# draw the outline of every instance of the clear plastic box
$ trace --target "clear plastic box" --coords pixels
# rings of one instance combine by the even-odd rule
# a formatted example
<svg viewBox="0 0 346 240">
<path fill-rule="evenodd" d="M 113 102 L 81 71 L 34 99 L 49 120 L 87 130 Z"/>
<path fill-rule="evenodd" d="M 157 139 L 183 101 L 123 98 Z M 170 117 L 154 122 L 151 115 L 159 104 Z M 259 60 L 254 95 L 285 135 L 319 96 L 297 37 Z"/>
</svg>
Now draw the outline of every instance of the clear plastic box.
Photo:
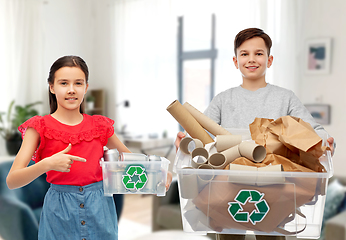
<svg viewBox="0 0 346 240">
<path fill-rule="evenodd" d="M 161 157 L 161 161 L 105 161 L 101 160 L 100 163 L 103 173 L 103 184 L 105 196 L 111 196 L 114 194 L 154 194 L 158 196 L 165 196 L 166 192 L 165 186 L 167 181 L 167 174 L 170 161 L 165 158 Z"/>
<path fill-rule="evenodd" d="M 320 173 L 304 172 L 279 172 L 200 169 L 191 168 L 191 159 L 190 155 L 182 153 L 179 148 L 174 163 L 173 170 L 178 176 L 179 193 L 183 227 L 185 232 L 204 234 L 209 233 L 234 234 L 242 234 L 295 236 L 299 238 L 307 238 L 316 239 L 320 237 L 328 180 L 333 174 L 333 170 L 330 151 L 326 151 L 319 159 L 327 172 Z"/>
</svg>

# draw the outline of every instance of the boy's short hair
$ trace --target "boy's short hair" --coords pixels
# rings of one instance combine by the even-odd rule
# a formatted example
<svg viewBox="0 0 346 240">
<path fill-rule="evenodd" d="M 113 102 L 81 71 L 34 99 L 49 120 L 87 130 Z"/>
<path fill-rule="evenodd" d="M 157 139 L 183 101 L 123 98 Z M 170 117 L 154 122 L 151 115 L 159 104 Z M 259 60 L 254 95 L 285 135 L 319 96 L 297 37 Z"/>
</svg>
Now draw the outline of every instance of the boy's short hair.
<svg viewBox="0 0 346 240">
<path fill-rule="evenodd" d="M 271 39 L 262 29 L 254 28 L 249 28 L 241 31 L 236 35 L 234 42 L 234 48 L 235 56 L 237 56 L 237 48 L 245 41 L 255 37 L 259 37 L 263 39 L 267 48 L 268 54 L 269 57 L 270 53 L 270 49 L 272 45 L 272 43 Z"/>
</svg>

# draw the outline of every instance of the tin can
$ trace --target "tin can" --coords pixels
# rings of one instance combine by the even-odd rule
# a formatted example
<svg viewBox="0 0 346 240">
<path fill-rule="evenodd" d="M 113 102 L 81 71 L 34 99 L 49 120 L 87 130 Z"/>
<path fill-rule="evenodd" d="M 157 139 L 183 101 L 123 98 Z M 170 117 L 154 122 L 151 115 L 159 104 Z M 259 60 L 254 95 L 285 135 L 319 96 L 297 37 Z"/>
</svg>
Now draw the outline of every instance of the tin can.
<svg viewBox="0 0 346 240">
<path fill-rule="evenodd" d="M 103 154 L 104 161 L 112 162 L 117 161 L 119 161 L 119 153 L 117 149 L 111 149 L 104 151 L 104 156 Z"/>
<path fill-rule="evenodd" d="M 148 161 L 148 156 L 144 154 L 132 153 L 121 153 L 120 156 L 120 161 Z"/>
</svg>

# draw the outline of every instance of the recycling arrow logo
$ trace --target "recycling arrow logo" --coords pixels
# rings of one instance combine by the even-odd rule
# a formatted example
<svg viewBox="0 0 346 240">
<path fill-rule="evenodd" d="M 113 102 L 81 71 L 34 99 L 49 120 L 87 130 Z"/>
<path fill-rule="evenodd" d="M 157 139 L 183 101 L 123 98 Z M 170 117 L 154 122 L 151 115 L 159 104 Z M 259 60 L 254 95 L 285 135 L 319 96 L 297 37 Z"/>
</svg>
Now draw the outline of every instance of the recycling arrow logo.
<svg viewBox="0 0 346 240">
<path fill-rule="evenodd" d="M 126 174 L 122 176 L 122 182 L 125 188 L 129 190 L 139 190 L 143 188 L 146 184 L 148 180 L 148 178 L 144 167 L 137 165 L 130 165 L 125 173 Z"/>
<path fill-rule="evenodd" d="M 237 202 L 229 202 L 228 212 L 236 222 L 251 222 L 254 226 L 257 222 L 261 222 L 266 216 L 270 209 L 265 199 L 263 199 L 265 193 L 261 193 L 256 190 L 240 190 L 234 200 Z M 243 208 L 242 206 L 248 203 L 254 203 L 256 208 L 251 213 L 247 212 L 242 212 Z"/>
</svg>

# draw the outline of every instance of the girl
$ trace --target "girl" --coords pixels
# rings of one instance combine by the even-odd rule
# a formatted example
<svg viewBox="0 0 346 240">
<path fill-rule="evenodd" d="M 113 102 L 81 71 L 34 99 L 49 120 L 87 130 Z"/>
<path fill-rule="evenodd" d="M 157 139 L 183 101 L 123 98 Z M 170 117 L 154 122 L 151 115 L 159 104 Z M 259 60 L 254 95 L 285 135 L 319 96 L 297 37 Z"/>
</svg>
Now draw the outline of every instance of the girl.
<svg viewBox="0 0 346 240">
<path fill-rule="evenodd" d="M 7 177 L 7 184 L 10 189 L 18 188 L 28 184 L 42 174 L 47 172 L 47 181 L 52 184 L 46 195 L 39 225 L 39 239 L 45 240 L 56 239 L 79 239 L 83 240 L 92 239 L 117 239 L 118 232 L 115 205 L 112 197 L 103 197 L 102 172 L 99 161 L 103 154 L 103 145 L 111 149 L 116 148 L 120 152 L 130 152 L 128 148 L 120 141 L 114 133 L 113 125 L 114 121 L 106 117 L 97 115 L 91 116 L 84 114 L 84 104 L 83 100 L 88 88 L 88 68 L 84 60 L 76 56 L 64 56 L 55 61 L 51 67 L 48 78 L 49 90 L 50 115 L 33 117 L 21 125 L 19 129 L 23 137 L 23 142 Z M 171 173 L 168 173 L 166 189 L 168 189 L 171 181 Z M 37 163 L 28 167 L 31 158 Z"/>
</svg>

